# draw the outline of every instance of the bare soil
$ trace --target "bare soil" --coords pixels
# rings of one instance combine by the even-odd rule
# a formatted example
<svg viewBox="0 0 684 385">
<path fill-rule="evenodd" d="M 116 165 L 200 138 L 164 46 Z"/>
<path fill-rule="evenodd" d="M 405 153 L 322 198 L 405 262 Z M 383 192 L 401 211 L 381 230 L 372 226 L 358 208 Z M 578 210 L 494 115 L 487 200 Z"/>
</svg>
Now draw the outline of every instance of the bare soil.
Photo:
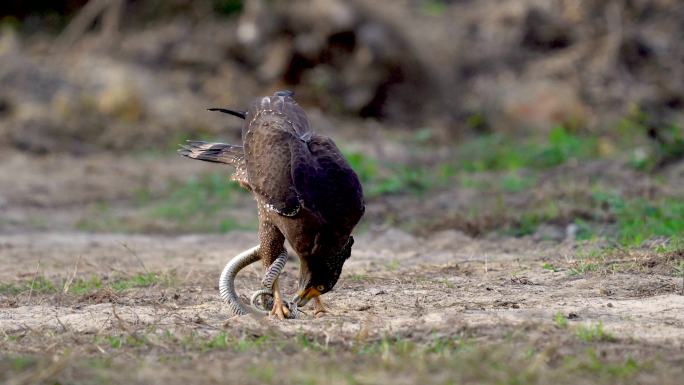
<svg viewBox="0 0 684 385">
<path fill-rule="evenodd" d="M 428 238 L 417 238 L 397 230 L 390 229 L 370 232 L 359 237 L 357 246 L 336 289 L 325 297 L 331 313 L 320 319 L 258 322 L 250 317 L 231 318 L 216 294 L 217 277 L 223 265 L 233 256 L 256 242 L 256 235 L 249 232 L 237 232 L 224 235 L 150 236 L 74 233 L 27 233 L 0 237 L 1 262 L 5 268 L 0 275 L 2 282 L 31 279 L 39 273 L 50 279 L 77 276 L 107 276 L 151 271 L 174 276 L 176 281 L 172 286 L 158 285 L 135 291 L 131 298 L 122 294 L 115 299 L 90 295 L 72 299 L 58 293 L 45 295 L 26 293 L 10 298 L 3 296 L 2 330 L 9 335 L 28 331 L 98 333 L 118 328 L 115 310 L 124 321 L 143 326 L 176 327 L 192 319 L 200 319 L 209 326 L 235 328 L 259 325 L 289 333 L 302 331 L 335 333 L 335 338 L 353 338 L 367 325 L 372 335 L 436 333 L 450 334 L 462 327 L 478 329 L 507 330 L 529 323 L 553 324 L 554 313 L 574 314 L 572 322 L 602 322 L 606 331 L 620 338 L 676 350 L 684 348 L 684 298 L 681 294 L 681 280 L 670 275 L 638 274 L 620 274 L 589 276 L 569 276 L 565 269 L 574 252 L 572 244 L 544 245 L 524 239 L 474 240 L 456 232 L 445 231 Z M 258 286 L 260 271 L 255 267 L 242 275 L 239 285 L 245 294 Z M 293 292 L 298 262 L 293 258 L 285 274 L 287 292 Z M 543 268 L 544 262 L 559 266 L 561 271 L 554 272 Z"/>
<path fill-rule="evenodd" d="M 224 235 L 151 236 L 77 233 L 25 233 L 0 236 L 0 282 L 33 281 L 37 276 L 63 283 L 74 277 L 109 277 L 150 272 L 172 279 L 146 287 L 116 292 L 104 288 L 80 295 L 53 293 L 0 294 L 0 328 L 3 356 L 43 357 L 27 368 L 34 370 L 2 377 L 10 383 L 24 383 L 59 378 L 85 383 L 94 373 L 113 382 L 158 383 L 183 383 L 190 379 L 197 383 L 266 381 L 253 371 L 262 358 L 284 372 L 267 379 L 273 383 L 289 383 L 303 371 L 281 367 L 301 365 L 311 353 L 326 366 L 341 358 L 338 370 L 352 376 L 358 355 L 348 353 L 388 338 L 426 345 L 438 338 L 453 341 L 470 341 L 477 346 L 500 345 L 514 357 L 512 343 L 537 347 L 548 364 L 584 354 L 585 349 L 594 349 L 609 361 L 622 362 L 627 359 L 665 366 L 666 370 L 641 378 L 654 383 L 676 383 L 674 375 L 684 362 L 684 300 L 679 277 L 648 272 L 570 276 L 568 272 L 577 249 L 573 243 L 547 244 L 525 239 L 476 240 L 450 230 L 426 238 L 419 238 L 395 229 L 377 229 L 359 236 L 354 252 L 334 292 L 324 296 L 330 312 L 317 320 L 309 314 L 304 319 L 283 321 L 230 316 L 217 294 L 217 277 L 225 261 L 257 241 L 254 232 L 235 232 Z M 384 378 L 406 383 L 423 380 L 440 384 L 440 378 L 458 378 L 458 368 L 446 366 L 433 373 L 413 372 L 411 360 L 399 370 L 382 371 L 361 365 L 360 371 L 376 379 Z M 201 352 L 176 341 L 164 341 L 163 336 L 197 336 L 209 341 L 223 331 L 232 336 L 227 348 Z M 239 349 L 236 341 L 268 335 L 278 353 Z M 237 288 L 246 295 L 259 286 L 260 273 L 255 266 L 242 273 Z M 601 322 L 606 337 L 598 336 L 596 341 L 582 341 L 576 329 L 596 327 Z M 293 292 L 298 262 L 292 260 L 284 272 L 286 292 Z M 132 335 L 146 342 L 117 346 L 103 338 Z M 83 359 L 105 359 L 104 369 L 92 363 L 83 370 Z M 310 352 L 314 343 L 338 353 Z M 568 319 L 569 326 L 558 326 L 557 313 Z M 555 272 L 543 268 L 545 262 L 559 268 Z M 319 381 L 317 371 L 307 366 L 307 371 Z M 307 341 L 288 348 L 287 341 Z"/>
<path fill-rule="evenodd" d="M 551 241 L 535 236 L 512 238 L 493 233 L 475 238 L 455 230 L 406 232 L 405 227 L 377 222 L 391 206 L 424 207 L 421 218 L 441 219 L 443 209 L 424 202 L 437 197 L 446 202 L 449 192 L 368 202 L 370 219 L 360 227 L 352 255 L 335 290 L 324 297 L 330 312 L 316 319 L 308 307 L 304 319 L 282 321 L 231 316 L 217 294 L 217 278 L 226 261 L 258 241 L 255 231 L 231 231 L 225 234 L 175 234 L 90 232 L 78 229 L 84 217 L 101 215 L 91 207 L 106 201 L 118 212 L 135 212 L 135 194 L 141 187 L 161 196 L 176 181 L 207 170 L 204 164 L 168 158 L 120 157 L 111 154 L 85 157 L 33 156 L 7 152 L 0 167 L 0 193 L 4 198 L 0 258 L 0 379 L 10 384 L 47 383 L 279 383 L 509 383 L 517 379 L 523 383 L 678 383 L 684 363 L 684 300 L 681 278 L 659 254 L 621 256 L 613 261 L 601 261 L 603 268 L 582 272 L 588 251 L 599 246 L 571 240 Z M 261 271 L 252 266 L 239 276 L 238 291 L 246 297 L 259 286 Z M 286 294 L 294 292 L 299 261 L 294 256 L 283 273 Z M 252 200 L 239 199 L 231 210 L 241 218 L 254 216 Z M 475 193 L 454 196 L 453 204 L 479 200 Z M 153 277 L 137 282 L 137 277 Z"/>
</svg>

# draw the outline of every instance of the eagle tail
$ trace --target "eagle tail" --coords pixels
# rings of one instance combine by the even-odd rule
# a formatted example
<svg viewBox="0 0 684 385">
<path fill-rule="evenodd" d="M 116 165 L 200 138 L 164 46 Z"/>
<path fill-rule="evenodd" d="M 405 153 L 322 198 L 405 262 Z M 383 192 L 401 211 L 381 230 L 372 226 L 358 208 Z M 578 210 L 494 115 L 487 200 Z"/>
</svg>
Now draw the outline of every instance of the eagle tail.
<svg viewBox="0 0 684 385">
<path fill-rule="evenodd" d="M 209 162 L 229 164 L 237 167 L 239 164 L 243 163 L 244 157 L 243 146 L 221 143 L 212 143 L 201 141 L 188 140 L 186 144 L 181 145 L 181 147 L 178 151 L 181 155 L 189 158 L 201 160 Z"/>
<path fill-rule="evenodd" d="M 244 120 L 246 117 L 246 112 L 241 111 L 237 111 L 224 108 L 209 108 L 206 110 L 211 111 L 216 111 L 224 113 L 238 117 Z"/>
</svg>

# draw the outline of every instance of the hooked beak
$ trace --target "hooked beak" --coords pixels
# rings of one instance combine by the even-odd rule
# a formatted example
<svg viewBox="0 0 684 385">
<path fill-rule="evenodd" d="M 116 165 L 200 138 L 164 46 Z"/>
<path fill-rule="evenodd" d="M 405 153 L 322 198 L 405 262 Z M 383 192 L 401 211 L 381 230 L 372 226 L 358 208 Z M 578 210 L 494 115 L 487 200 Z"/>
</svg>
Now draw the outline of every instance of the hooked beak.
<svg viewBox="0 0 684 385">
<path fill-rule="evenodd" d="M 303 306 L 307 304 L 310 299 L 317 297 L 322 294 L 320 291 L 313 287 L 309 288 L 301 291 L 293 297 L 292 302 L 298 306 Z"/>
</svg>

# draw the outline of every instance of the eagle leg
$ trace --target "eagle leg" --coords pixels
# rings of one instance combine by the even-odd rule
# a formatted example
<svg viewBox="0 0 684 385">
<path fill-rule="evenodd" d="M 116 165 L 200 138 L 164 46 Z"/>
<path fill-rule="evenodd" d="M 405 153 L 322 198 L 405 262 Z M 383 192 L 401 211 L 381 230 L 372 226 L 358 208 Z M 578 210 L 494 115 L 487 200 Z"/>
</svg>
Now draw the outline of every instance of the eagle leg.
<svg viewBox="0 0 684 385">
<path fill-rule="evenodd" d="M 279 289 L 278 280 L 279 276 L 284 268 L 288 257 L 287 253 L 284 249 L 267 269 L 261 282 L 263 288 L 253 293 L 251 300 L 252 306 L 260 310 L 264 309 L 267 313 L 269 308 L 271 309 L 270 314 L 275 316 L 281 319 L 286 318 L 298 318 L 298 309 L 292 308 L 293 304 L 285 302 Z"/>
<path fill-rule="evenodd" d="M 279 276 L 284 266 L 287 259 L 287 253 L 284 247 L 285 238 L 278 228 L 264 219 L 265 216 L 260 207 L 260 226 L 259 231 L 261 260 L 266 270 L 265 278 L 261 282 L 265 286 L 272 284 L 273 300 L 272 315 L 282 320 L 289 316 L 290 312 L 283 302 L 283 298 L 280 291 Z"/>
<path fill-rule="evenodd" d="M 289 309 L 283 305 L 282 295 L 279 288 L 278 279 L 287 261 L 287 252 L 283 250 L 268 268 L 264 277 L 262 280 L 262 285 L 273 293 L 273 304 L 271 314 L 279 318 L 280 319 L 289 318 L 290 314 Z"/>
<path fill-rule="evenodd" d="M 273 286 L 274 303 L 270 314 L 281 320 L 283 320 L 290 317 L 290 312 L 288 308 L 284 304 L 281 292 L 280 293 L 279 281 L 280 280 L 276 279 Z"/>
<path fill-rule="evenodd" d="M 321 299 L 320 296 L 318 296 L 314 298 L 314 316 L 318 318 L 326 314 L 327 310 L 323 304 Z"/>
</svg>

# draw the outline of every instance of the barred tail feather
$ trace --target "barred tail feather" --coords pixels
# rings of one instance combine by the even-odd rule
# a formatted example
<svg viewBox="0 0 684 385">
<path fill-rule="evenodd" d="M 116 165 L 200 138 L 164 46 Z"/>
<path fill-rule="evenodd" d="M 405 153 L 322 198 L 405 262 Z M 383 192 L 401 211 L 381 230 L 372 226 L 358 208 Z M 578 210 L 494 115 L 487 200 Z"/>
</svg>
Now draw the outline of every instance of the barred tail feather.
<svg viewBox="0 0 684 385">
<path fill-rule="evenodd" d="M 181 155 L 190 158 L 211 162 L 228 164 L 236 166 L 243 161 L 244 157 L 243 146 L 221 143 L 210 143 L 202 141 L 187 141 L 178 151 Z"/>
</svg>

